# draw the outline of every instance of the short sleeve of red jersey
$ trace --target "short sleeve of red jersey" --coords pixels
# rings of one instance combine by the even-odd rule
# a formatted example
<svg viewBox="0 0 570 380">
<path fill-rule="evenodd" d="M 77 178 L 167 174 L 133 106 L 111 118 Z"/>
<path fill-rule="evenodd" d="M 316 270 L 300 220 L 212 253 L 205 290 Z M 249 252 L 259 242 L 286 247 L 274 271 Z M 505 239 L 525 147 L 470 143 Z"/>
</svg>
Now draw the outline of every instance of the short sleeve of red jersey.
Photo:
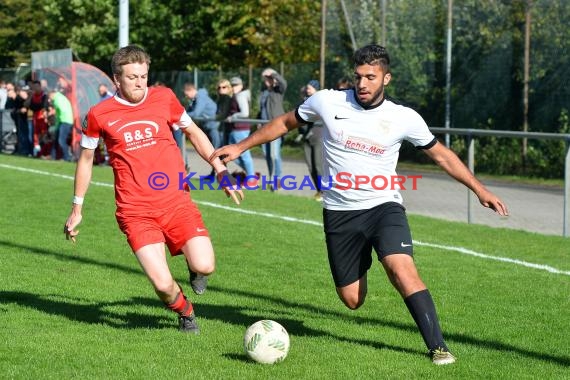
<svg viewBox="0 0 570 380">
<path fill-rule="evenodd" d="M 186 128 L 192 124 L 192 119 L 187 115 L 186 111 L 174 93 L 170 88 L 162 87 L 156 87 L 152 89 L 156 91 L 162 91 L 159 96 L 168 97 L 169 101 L 169 108 L 170 119 L 168 124 L 171 125 L 172 129 L 176 130 L 180 128 Z"/>
<path fill-rule="evenodd" d="M 178 124 L 181 118 L 182 113 L 186 113 L 184 108 L 176 97 L 172 90 L 168 88 L 164 88 L 165 96 L 168 96 L 169 100 L 170 112 L 170 120 L 171 124 Z"/>
</svg>

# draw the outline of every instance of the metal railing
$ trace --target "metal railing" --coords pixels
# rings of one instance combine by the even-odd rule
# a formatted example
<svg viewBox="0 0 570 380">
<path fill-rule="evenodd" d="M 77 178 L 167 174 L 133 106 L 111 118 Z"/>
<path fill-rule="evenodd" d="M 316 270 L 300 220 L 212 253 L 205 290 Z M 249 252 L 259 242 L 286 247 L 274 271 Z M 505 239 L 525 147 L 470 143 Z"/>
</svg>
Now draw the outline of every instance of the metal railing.
<svg viewBox="0 0 570 380">
<path fill-rule="evenodd" d="M 560 140 L 565 141 L 566 145 L 564 172 L 564 196 L 563 217 L 562 236 L 568 237 L 570 233 L 570 153 L 570 134 L 531 132 L 524 132 L 500 130 L 490 130 L 468 129 L 454 128 L 430 127 L 431 133 L 440 134 L 462 135 L 466 136 L 468 149 L 467 154 L 467 167 L 475 174 L 475 142 L 477 137 L 495 137 L 543 140 Z M 467 189 L 467 223 L 473 223 L 473 209 L 474 205 L 472 192 Z M 239 122 L 254 124 L 265 124 L 269 120 L 257 119 L 239 119 Z M 206 119 L 200 119 L 194 118 L 198 121 L 206 121 Z"/>
<path fill-rule="evenodd" d="M 467 129 L 452 128 L 430 127 L 430 129 L 433 133 L 442 134 L 462 135 L 467 137 L 467 166 L 474 174 L 475 150 L 475 143 L 476 137 L 490 136 L 494 137 L 517 138 L 523 138 L 541 140 L 561 140 L 566 142 L 564 172 L 564 196 L 562 236 L 569 237 L 570 207 L 570 134 L 530 132 L 505 131 L 501 130 L 489 130 Z M 474 205 L 472 192 L 468 190 L 468 203 L 467 207 L 468 223 L 472 223 L 473 205 Z"/>
<path fill-rule="evenodd" d="M 478 137 L 494 137 L 543 140 L 563 140 L 566 144 L 564 171 L 564 188 L 563 192 L 564 196 L 562 236 L 566 237 L 570 236 L 570 134 L 530 132 L 524 132 L 496 130 L 463 129 L 457 128 L 430 127 L 432 133 L 440 134 L 461 135 L 466 136 L 467 140 L 467 167 L 475 174 L 475 142 Z M 472 192 L 468 190 L 467 205 L 467 222 L 472 224 L 473 209 L 474 205 Z M 252 125 L 261 124 L 266 124 L 269 120 L 259 119 L 239 119 L 240 122 L 249 123 Z M 2 125 L 0 120 L 0 133 L 8 132 L 12 130 L 12 123 L 3 123 L 8 125 Z M 210 119 L 205 119 L 195 118 L 196 121 L 207 121 Z M 0 117 L 3 116 L 4 112 L 0 112 Z"/>
</svg>

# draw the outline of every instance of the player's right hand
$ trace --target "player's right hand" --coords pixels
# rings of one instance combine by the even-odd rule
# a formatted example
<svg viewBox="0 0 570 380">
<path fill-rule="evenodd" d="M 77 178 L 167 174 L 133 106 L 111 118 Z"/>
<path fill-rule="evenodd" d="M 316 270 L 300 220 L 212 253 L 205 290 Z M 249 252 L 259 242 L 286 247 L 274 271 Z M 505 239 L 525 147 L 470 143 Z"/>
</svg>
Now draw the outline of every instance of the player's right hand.
<svg viewBox="0 0 570 380">
<path fill-rule="evenodd" d="M 230 144 L 232 145 L 227 145 L 217 149 L 213 152 L 209 158 L 209 161 L 212 166 L 214 166 L 214 162 L 217 157 L 225 164 L 229 163 L 230 161 L 234 160 L 240 156 L 242 152 L 241 151 L 236 144 Z"/>
</svg>

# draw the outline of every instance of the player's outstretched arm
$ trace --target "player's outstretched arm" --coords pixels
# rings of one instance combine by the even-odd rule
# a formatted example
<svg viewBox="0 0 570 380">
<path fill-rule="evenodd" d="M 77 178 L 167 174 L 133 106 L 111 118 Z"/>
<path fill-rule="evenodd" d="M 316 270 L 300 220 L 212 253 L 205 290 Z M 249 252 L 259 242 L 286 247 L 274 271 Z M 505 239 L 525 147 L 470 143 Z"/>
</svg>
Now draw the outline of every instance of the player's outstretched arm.
<svg viewBox="0 0 570 380">
<path fill-rule="evenodd" d="M 487 189 L 473 174 L 465 165 L 454 152 L 449 149 L 442 144 L 438 142 L 429 149 L 424 150 L 427 155 L 432 159 L 452 177 L 466 186 L 474 192 L 483 206 L 493 210 L 502 216 L 508 216 L 508 211 L 507 207 L 501 199 Z"/>
<path fill-rule="evenodd" d="M 217 159 L 221 159 L 224 164 L 226 164 L 238 158 L 241 154 L 243 152 L 255 146 L 260 145 L 275 140 L 291 130 L 297 128 L 302 124 L 295 118 L 295 111 L 292 111 L 277 117 L 261 128 L 257 130 L 245 139 L 236 144 L 227 145 L 216 150 L 213 153 L 209 158 L 210 163 Z"/>
<path fill-rule="evenodd" d="M 211 161 L 209 159 L 214 150 L 213 146 L 203 131 L 192 121 L 186 128 L 182 129 L 198 153 L 205 161 L 210 163 L 217 174 L 218 180 L 227 196 L 232 198 L 235 203 L 239 205 L 244 198 L 243 192 L 237 184 L 234 177 L 228 174 L 226 166 L 218 159 Z"/>
<path fill-rule="evenodd" d="M 74 243 L 79 232 L 76 228 L 80 223 L 82 219 L 82 209 L 83 199 L 87 191 L 91 179 L 94 154 L 94 150 L 92 149 L 82 148 L 77 164 L 75 175 L 74 190 L 74 195 L 71 212 L 65 223 L 64 230 L 67 240 L 71 239 Z"/>
</svg>

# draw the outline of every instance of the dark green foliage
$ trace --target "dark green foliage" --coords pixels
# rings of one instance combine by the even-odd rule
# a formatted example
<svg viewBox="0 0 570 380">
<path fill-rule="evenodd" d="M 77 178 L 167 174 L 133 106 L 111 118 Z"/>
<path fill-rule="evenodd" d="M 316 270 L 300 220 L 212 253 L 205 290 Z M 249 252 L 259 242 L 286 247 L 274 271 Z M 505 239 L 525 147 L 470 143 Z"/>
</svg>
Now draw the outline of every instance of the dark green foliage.
<svg viewBox="0 0 570 380">
<path fill-rule="evenodd" d="M 151 79 L 163 81 L 181 94 L 179 87 L 199 69 L 203 86 L 212 91 L 216 79 L 238 74 L 247 79 L 253 96 L 252 116 L 256 116 L 261 80 L 258 73 L 270 65 L 283 73 L 289 83 L 285 101 L 286 109 L 292 109 L 300 102 L 299 90 L 309 79 L 320 79 L 321 0 L 244 0 L 238 2 L 199 0 L 189 3 L 176 0 L 139 0 L 130 2 L 130 42 L 144 46 L 152 56 Z M 557 133 L 567 131 L 560 119 L 570 102 L 570 37 L 566 22 L 570 17 L 570 2 L 561 0 L 507 1 L 490 1 L 464 0 L 453 4 L 450 122 L 453 128 L 479 128 L 499 130 L 523 130 L 523 113 L 525 13 L 530 3 L 530 57 L 528 131 Z M 385 44 L 392 57 L 392 81 L 388 90 L 391 95 L 412 104 L 432 127 L 444 126 L 446 118 L 446 68 L 447 2 L 439 0 L 389 1 L 359 0 L 345 3 L 356 48 L 372 42 Z M 35 0 L 3 0 L 0 9 L 0 67 L 16 67 L 19 63 L 28 62 L 32 51 L 71 48 L 76 59 L 92 64 L 109 73 L 109 58 L 118 45 L 118 2 L 109 0 Z M 519 141 L 480 139 L 478 143 L 477 171 L 560 178 L 565 147 L 563 143 L 529 141 L 525 157 Z M 326 14 L 325 81 L 322 88 L 332 88 L 339 78 L 353 75 L 350 59 L 354 47 L 340 2 L 328 1 Z M 404 145 L 402 157 L 417 160 L 419 156 Z"/>
</svg>

